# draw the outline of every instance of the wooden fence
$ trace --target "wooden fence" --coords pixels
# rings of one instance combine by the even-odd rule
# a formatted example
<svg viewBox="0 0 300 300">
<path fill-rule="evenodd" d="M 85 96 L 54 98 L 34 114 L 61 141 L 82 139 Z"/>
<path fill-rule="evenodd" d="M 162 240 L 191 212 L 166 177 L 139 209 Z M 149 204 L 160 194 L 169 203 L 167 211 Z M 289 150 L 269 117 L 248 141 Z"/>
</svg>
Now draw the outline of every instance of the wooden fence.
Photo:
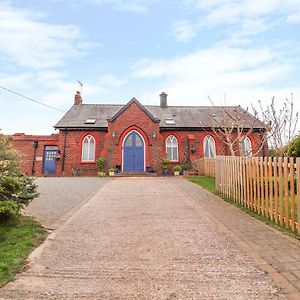
<svg viewBox="0 0 300 300">
<path fill-rule="evenodd" d="M 216 190 L 224 197 L 231 199 L 243 206 L 275 222 L 275 223 L 300 233 L 300 158 L 296 158 L 296 162 L 293 158 L 259 158 L 255 157 L 251 158 L 237 157 L 215 157 Z M 214 173 L 210 170 L 208 171 L 213 164 L 210 159 L 207 163 L 203 162 L 199 163 L 203 169 L 205 175 L 210 175 Z"/>
<path fill-rule="evenodd" d="M 215 177 L 215 169 L 216 159 L 214 158 L 202 158 L 193 162 L 193 166 L 197 171 L 198 169 L 198 174 L 202 176 L 204 175 L 206 176 L 210 176 Z"/>
</svg>

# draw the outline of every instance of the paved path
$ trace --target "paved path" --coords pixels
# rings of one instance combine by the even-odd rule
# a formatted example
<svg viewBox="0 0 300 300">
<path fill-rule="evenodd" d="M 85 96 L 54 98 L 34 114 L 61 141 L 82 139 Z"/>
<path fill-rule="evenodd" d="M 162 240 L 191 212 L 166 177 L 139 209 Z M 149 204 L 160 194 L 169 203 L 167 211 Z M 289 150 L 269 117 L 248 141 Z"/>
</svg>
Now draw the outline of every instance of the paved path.
<svg viewBox="0 0 300 300">
<path fill-rule="evenodd" d="M 25 213 L 36 217 L 46 228 L 55 229 L 60 224 L 109 181 L 109 178 L 89 177 L 65 177 L 61 178 L 55 177 L 41 177 L 36 179 L 36 183 L 38 186 L 38 191 L 40 192 L 40 196 L 32 201 L 25 210 Z"/>
<path fill-rule="evenodd" d="M 207 192 L 198 188 L 199 203 L 191 197 L 192 184 L 182 180 L 158 178 L 119 178 L 110 181 L 88 202 L 62 225 L 50 235 L 46 242 L 32 253 L 29 270 L 19 275 L 15 282 L 7 284 L 0 292 L 1 299 L 284 299 L 284 296 L 274 283 L 228 236 L 219 222 L 202 206 L 201 193 L 206 200 Z M 227 205 L 224 213 L 230 215 L 235 209 Z M 241 214 L 248 220 L 248 216 Z"/>
</svg>

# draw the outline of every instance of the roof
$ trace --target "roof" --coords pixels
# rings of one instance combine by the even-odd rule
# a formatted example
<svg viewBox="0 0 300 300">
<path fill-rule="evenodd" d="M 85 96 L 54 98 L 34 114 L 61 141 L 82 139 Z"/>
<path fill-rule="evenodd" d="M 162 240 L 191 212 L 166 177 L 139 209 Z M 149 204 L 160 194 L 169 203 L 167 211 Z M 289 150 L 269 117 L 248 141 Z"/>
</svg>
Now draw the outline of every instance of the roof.
<svg viewBox="0 0 300 300">
<path fill-rule="evenodd" d="M 125 110 L 132 101 L 135 101 L 154 122 L 160 122 L 160 128 L 209 128 L 213 126 L 217 127 L 218 122 L 220 127 L 225 115 L 235 115 L 233 114 L 243 115 L 242 123 L 244 128 L 255 128 L 257 129 L 266 128 L 265 124 L 257 119 L 248 112 L 239 106 L 169 106 L 165 108 L 158 106 L 146 105 L 144 106 L 138 102 L 134 97 L 130 102 L 125 105 L 107 104 L 91 104 L 73 105 L 70 109 L 54 127 L 59 129 L 68 128 L 80 129 L 91 128 L 108 128 L 108 121 L 112 121 Z M 85 123 L 87 119 L 96 119 L 95 124 L 87 124 Z M 175 121 L 173 122 L 165 122 L 166 119 L 173 120 Z"/>
</svg>

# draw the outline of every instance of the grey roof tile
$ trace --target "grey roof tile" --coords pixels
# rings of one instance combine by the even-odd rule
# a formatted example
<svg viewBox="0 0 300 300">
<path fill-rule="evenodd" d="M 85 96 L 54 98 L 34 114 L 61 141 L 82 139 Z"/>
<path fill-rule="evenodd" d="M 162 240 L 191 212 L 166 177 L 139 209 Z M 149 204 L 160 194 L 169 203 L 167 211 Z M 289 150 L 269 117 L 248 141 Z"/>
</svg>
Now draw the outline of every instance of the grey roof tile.
<svg viewBox="0 0 300 300">
<path fill-rule="evenodd" d="M 160 120 L 160 127 L 165 128 L 193 128 L 210 127 L 217 124 L 213 120 L 221 122 L 226 110 L 230 115 L 236 113 L 241 114 L 245 113 L 243 119 L 243 124 L 244 128 L 254 127 L 255 128 L 263 128 L 267 127 L 262 122 L 257 120 L 254 123 L 254 117 L 239 106 L 228 106 L 224 107 L 218 106 L 168 106 L 166 109 L 159 106 L 145 105 L 145 107 L 153 116 L 155 118 Z M 62 118 L 55 126 L 55 128 L 105 128 L 109 125 L 107 119 L 111 118 L 119 112 L 125 105 L 101 104 L 83 104 L 78 106 L 74 105 Z M 95 118 L 96 120 L 95 124 L 85 124 L 85 121 L 89 118 Z M 166 125 L 165 119 L 174 119 L 176 125 Z"/>
</svg>

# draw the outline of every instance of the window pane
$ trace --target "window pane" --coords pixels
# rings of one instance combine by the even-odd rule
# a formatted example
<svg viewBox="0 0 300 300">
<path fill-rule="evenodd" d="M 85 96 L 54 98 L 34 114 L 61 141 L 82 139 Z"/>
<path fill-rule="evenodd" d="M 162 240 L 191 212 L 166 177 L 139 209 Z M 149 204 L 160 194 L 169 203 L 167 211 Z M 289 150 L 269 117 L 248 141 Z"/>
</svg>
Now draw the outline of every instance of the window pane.
<svg viewBox="0 0 300 300">
<path fill-rule="evenodd" d="M 94 161 L 95 159 L 95 148 L 94 139 L 92 143 L 90 143 L 89 148 L 89 159 L 90 161 Z"/>
<path fill-rule="evenodd" d="M 171 146 L 172 142 L 171 141 L 171 136 L 169 136 L 166 141 L 166 144 L 167 146 Z"/>
<path fill-rule="evenodd" d="M 84 161 L 88 160 L 88 143 L 86 142 L 84 142 L 83 145 L 82 160 Z"/>
<path fill-rule="evenodd" d="M 132 145 L 132 133 L 126 138 L 125 145 L 127 147 L 131 147 Z"/>
<path fill-rule="evenodd" d="M 170 160 L 172 160 L 172 148 L 171 147 L 167 147 L 167 158 Z"/>
<path fill-rule="evenodd" d="M 173 155 L 172 159 L 173 161 L 177 161 L 178 159 L 178 151 L 177 147 L 173 147 Z"/>
<path fill-rule="evenodd" d="M 136 135 L 136 141 L 135 146 L 140 147 L 144 146 L 143 145 L 143 142 L 140 136 L 138 135 Z"/>
<path fill-rule="evenodd" d="M 215 145 L 214 141 L 211 137 L 211 139 L 209 139 L 209 145 L 210 153 L 210 157 L 214 157 L 216 156 Z"/>
</svg>

